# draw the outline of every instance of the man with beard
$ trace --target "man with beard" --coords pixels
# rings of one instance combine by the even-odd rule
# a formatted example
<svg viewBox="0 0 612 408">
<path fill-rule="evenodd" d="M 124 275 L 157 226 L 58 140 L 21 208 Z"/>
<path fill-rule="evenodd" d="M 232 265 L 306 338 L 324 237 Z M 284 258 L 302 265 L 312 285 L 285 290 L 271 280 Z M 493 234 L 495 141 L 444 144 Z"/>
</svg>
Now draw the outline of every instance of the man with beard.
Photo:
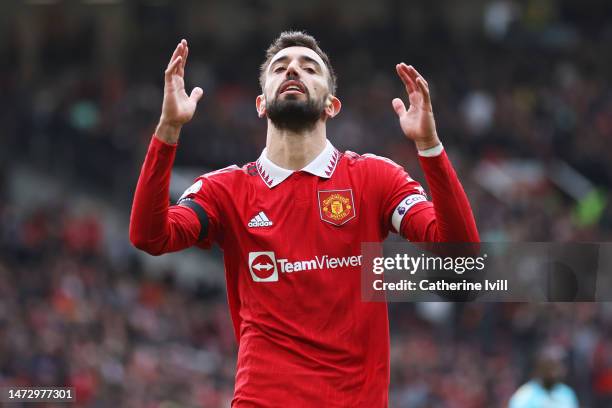
<svg viewBox="0 0 612 408">
<path fill-rule="evenodd" d="M 136 247 L 155 255 L 180 250 L 194 245 L 206 249 L 216 242 L 224 251 L 228 301 L 239 347 L 233 407 L 386 407 L 388 403 L 389 368 L 389 335 L 386 303 L 362 301 L 360 276 L 362 261 L 361 242 L 381 242 L 393 231 L 414 242 L 478 242 L 479 238 L 469 202 L 437 136 L 427 82 L 411 65 L 397 64 L 396 71 L 405 86 L 410 102 L 409 110 L 398 97 L 391 102 L 406 137 L 414 142 L 433 197 L 429 202 L 422 187 L 394 162 L 379 156 L 338 151 L 326 137 L 326 122 L 339 114 L 342 105 L 336 95 L 336 77 L 327 55 L 320 48 L 314 38 L 301 32 L 283 32 L 267 50 L 260 77 L 262 92 L 255 100 L 258 117 L 268 120 L 266 147 L 256 161 L 239 167 L 232 166 L 200 176 L 174 206 L 169 206 L 169 180 L 181 127 L 191 119 L 203 92 L 199 87 L 186 94 L 183 77 L 189 47 L 184 39 L 178 45 L 165 72 L 164 98 L 161 117 L 147 153 L 135 194 L 130 224 L 130 240 Z"/>
</svg>

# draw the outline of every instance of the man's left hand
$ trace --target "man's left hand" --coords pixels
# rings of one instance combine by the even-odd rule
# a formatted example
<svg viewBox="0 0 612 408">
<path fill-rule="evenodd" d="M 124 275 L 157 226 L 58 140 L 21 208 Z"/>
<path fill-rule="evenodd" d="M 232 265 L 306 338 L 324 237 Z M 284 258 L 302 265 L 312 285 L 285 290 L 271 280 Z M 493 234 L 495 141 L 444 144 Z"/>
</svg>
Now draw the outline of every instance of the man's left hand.
<svg viewBox="0 0 612 408">
<path fill-rule="evenodd" d="M 415 142 L 417 149 L 421 151 L 437 146 L 440 142 L 437 134 L 428 85 L 427 81 L 422 77 L 414 67 L 402 63 L 396 65 L 397 73 L 404 84 L 409 98 L 409 107 L 407 110 L 403 101 L 399 98 L 393 99 L 392 105 L 399 118 L 400 125 L 406 137 Z"/>
</svg>

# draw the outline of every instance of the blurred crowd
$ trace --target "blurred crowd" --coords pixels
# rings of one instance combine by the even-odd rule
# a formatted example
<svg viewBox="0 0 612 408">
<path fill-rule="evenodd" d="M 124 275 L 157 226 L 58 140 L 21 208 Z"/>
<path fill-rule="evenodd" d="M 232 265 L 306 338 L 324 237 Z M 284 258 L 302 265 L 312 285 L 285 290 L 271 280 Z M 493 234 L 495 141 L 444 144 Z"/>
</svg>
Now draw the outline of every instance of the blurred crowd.
<svg viewBox="0 0 612 408">
<path fill-rule="evenodd" d="M 99 220 L 86 216 L 77 216 L 59 205 L 52 208 L 39 208 L 28 214 L 18 215 L 3 207 L 0 237 L 0 386 L 26 387 L 65 386 L 74 387 L 79 407 L 227 407 L 232 396 L 236 349 L 233 331 L 222 288 L 199 286 L 186 291 L 177 285 L 171 270 L 154 279 L 146 274 L 137 258 L 129 257 L 120 262 L 105 253 Z"/>
<path fill-rule="evenodd" d="M 185 36 L 191 44 L 186 87 L 201 86 L 206 92 L 193 121 L 183 131 L 176 166 L 204 171 L 255 160 L 265 143 L 265 122 L 257 118 L 253 102 L 258 92 L 258 68 L 268 44 L 285 28 L 305 29 L 320 40 L 338 74 L 342 112 L 328 124 L 328 136 L 339 149 L 380 154 L 398 162 L 423 183 L 414 147 L 403 138 L 390 103 L 393 97 L 406 97 L 393 65 L 402 61 L 413 64 L 430 83 L 438 130 L 471 200 L 483 241 L 606 241 L 612 237 L 612 213 L 609 201 L 612 182 L 611 152 L 604 147 L 612 140 L 612 57 L 608 49 L 612 39 L 612 3 L 605 1 L 534 0 L 412 1 L 318 1 L 289 5 L 274 0 L 174 3 L 143 1 L 113 3 L 43 2 L 18 6 L 6 5 L 0 21 L 1 159 L 2 178 L 10 177 L 12 167 L 24 165 L 111 204 L 120 216 L 127 217 L 144 152 L 160 112 L 163 70 L 177 41 Z M 23 209 L 8 188 L 0 189 L 0 384 L 74 384 L 84 406 L 226 406 L 231 395 L 236 351 L 222 287 L 183 288 L 175 282 L 172 269 L 160 277 L 150 277 L 134 252 L 118 261 L 106 251 L 104 224 L 96 214 L 72 214 L 69 197 L 63 203 L 37 203 Z M 569 380 L 584 407 L 604 407 L 612 404 L 612 310 L 605 304 L 526 305 L 522 304 L 404 304 L 391 306 L 392 366 L 391 407 L 501 407 L 515 388 L 529 377 L 531 356 L 542 346 L 554 342 L 568 352 Z"/>
<path fill-rule="evenodd" d="M 74 386 L 80 407 L 228 407 L 232 397 L 237 349 L 223 289 L 202 284 L 187 289 L 178 285 L 171 269 L 157 276 L 147 274 L 137 256 L 113 257 L 104 248 L 101 223 L 93 217 L 73 214 L 69 208 L 57 205 L 21 213 L 0 205 L 0 386 Z M 513 392 L 532 372 L 534 359 L 540 347 L 554 345 L 566 351 L 567 381 L 577 392 L 583 407 L 608 407 L 612 402 L 612 303 L 518 304 L 391 303 L 390 307 L 392 384 L 390 390 L 390 406 L 412 408 L 452 408 L 503 407 Z"/>
</svg>

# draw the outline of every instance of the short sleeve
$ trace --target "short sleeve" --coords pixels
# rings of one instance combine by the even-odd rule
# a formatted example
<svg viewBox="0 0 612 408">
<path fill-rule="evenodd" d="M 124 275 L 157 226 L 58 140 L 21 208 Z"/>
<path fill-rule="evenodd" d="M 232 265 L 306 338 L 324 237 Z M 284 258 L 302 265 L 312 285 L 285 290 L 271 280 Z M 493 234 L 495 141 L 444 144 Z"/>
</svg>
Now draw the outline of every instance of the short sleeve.
<svg viewBox="0 0 612 408">
<path fill-rule="evenodd" d="M 219 242 L 221 230 L 220 219 L 221 219 L 216 200 L 217 195 L 214 191 L 215 187 L 215 183 L 204 175 L 197 178 L 191 186 L 187 188 L 178 200 L 177 205 L 190 208 L 196 215 L 200 223 L 200 231 L 196 245 L 201 248 L 206 249 L 210 248 L 214 242 Z"/>
</svg>

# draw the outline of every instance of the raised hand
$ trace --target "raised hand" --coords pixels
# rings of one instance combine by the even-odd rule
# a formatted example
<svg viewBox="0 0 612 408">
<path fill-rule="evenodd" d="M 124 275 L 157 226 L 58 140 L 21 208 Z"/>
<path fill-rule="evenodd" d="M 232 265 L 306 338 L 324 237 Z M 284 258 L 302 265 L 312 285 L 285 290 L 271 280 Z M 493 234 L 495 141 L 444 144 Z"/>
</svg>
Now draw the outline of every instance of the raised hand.
<svg viewBox="0 0 612 408">
<path fill-rule="evenodd" d="M 418 150 L 424 150 L 438 145 L 440 142 L 437 135 L 428 85 L 426 81 L 418 72 L 414 67 L 402 63 L 396 65 L 396 70 L 405 87 L 408 94 L 409 102 L 409 107 L 407 110 L 404 103 L 399 97 L 392 100 L 392 106 L 398 116 L 402 130 L 407 138 L 414 141 Z"/>
<path fill-rule="evenodd" d="M 187 42 L 184 38 L 177 46 L 165 71 L 164 82 L 164 94 L 161 117 L 156 132 L 156 136 L 168 143 L 177 143 L 181 127 L 193 117 L 198 102 L 201 98 L 203 94 L 203 90 L 199 87 L 195 87 L 188 96 L 185 90 L 184 75 L 187 58 L 189 51 Z"/>
</svg>

